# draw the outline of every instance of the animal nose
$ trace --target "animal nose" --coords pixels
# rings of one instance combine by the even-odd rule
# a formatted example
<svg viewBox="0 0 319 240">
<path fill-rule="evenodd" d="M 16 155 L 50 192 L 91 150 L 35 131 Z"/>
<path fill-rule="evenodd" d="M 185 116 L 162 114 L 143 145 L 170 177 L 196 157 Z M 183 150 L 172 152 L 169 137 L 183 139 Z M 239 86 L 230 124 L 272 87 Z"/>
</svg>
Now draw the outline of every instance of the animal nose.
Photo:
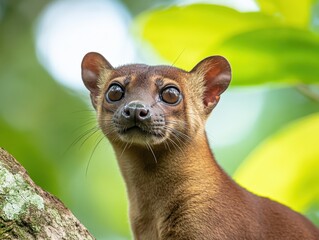
<svg viewBox="0 0 319 240">
<path fill-rule="evenodd" d="M 122 116 L 128 120 L 134 121 L 138 122 L 137 121 L 141 122 L 144 121 L 149 120 L 151 116 L 150 111 L 144 104 L 137 102 L 131 102 L 123 108 L 122 115 Z"/>
</svg>

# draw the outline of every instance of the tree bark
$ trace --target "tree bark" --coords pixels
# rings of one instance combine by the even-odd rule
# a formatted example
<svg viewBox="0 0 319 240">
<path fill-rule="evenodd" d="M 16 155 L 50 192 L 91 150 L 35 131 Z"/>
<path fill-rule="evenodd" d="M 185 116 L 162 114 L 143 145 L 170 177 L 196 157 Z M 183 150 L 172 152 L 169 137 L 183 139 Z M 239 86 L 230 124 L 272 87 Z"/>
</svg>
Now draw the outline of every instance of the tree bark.
<svg viewBox="0 0 319 240">
<path fill-rule="evenodd" d="M 5 239 L 9 240 L 13 239 L 26 240 L 35 239 L 39 240 L 46 239 L 50 239 L 59 240 L 64 239 L 71 240 L 75 239 L 88 240 L 95 239 L 81 223 L 75 217 L 70 210 L 66 208 L 62 202 L 52 195 L 42 189 L 33 182 L 24 168 L 8 153 L 4 149 L 0 148 L 0 239 Z"/>
</svg>

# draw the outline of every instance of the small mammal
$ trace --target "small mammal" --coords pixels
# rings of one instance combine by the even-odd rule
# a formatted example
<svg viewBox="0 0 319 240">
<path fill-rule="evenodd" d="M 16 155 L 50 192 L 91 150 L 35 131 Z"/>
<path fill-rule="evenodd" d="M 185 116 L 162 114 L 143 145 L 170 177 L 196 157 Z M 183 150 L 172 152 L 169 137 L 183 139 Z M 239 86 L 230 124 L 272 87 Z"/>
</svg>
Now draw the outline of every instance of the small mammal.
<svg viewBox="0 0 319 240">
<path fill-rule="evenodd" d="M 231 68 L 226 59 L 220 56 L 209 57 L 201 61 L 189 72 L 170 66 L 151 66 L 140 64 L 125 65 L 115 68 L 100 54 L 92 52 L 84 56 L 82 63 L 82 79 L 90 94 L 93 106 L 96 110 L 99 126 L 112 145 L 116 155 L 120 169 L 126 184 L 129 201 L 129 213 L 134 239 L 141 240 L 210 240 L 214 239 L 253 240 L 284 240 L 319 240 L 319 230 L 305 217 L 283 205 L 265 198 L 257 196 L 239 186 L 219 167 L 210 149 L 205 132 L 205 123 L 210 113 L 219 101 L 220 96 L 227 88 L 231 79 Z"/>
</svg>

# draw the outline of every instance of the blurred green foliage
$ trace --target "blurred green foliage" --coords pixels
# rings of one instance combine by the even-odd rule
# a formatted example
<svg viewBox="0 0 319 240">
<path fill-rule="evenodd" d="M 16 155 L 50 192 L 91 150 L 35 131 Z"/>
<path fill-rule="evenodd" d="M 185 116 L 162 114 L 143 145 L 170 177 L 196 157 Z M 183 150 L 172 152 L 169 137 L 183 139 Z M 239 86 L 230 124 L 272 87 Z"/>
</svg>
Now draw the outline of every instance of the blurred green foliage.
<svg viewBox="0 0 319 240">
<path fill-rule="evenodd" d="M 288 204 L 292 207 L 305 213 L 318 224 L 319 200 L 318 130 L 319 122 L 317 115 L 319 110 L 317 85 L 319 73 L 319 46 L 318 33 L 314 30 L 319 29 L 315 22 L 319 15 L 318 4 L 313 1 L 259 0 L 261 12 L 245 13 L 221 6 L 196 4 L 187 6 L 174 6 L 156 9 L 137 16 L 133 26 L 139 40 L 143 41 L 141 50 L 148 51 L 148 44 L 154 47 L 157 53 L 167 61 L 188 70 L 204 57 L 214 54 L 225 55 L 233 65 L 233 86 L 246 86 L 257 85 L 264 93 L 264 102 L 257 122 L 240 141 L 226 146 L 214 148 L 215 154 L 228 173 L 233 174 L 239 182 L 256 192 L 272 197 Z M 90 230 L 99 239 L 114 239 L 118 236 L 130 238 L 125 189 L 111 148 L 99 131 L 91 136 L 83 134 L 89 129 L 96 126 L 94 111 L 89 105 L 88 95 L 67 89 L 54 81 L 38 62 L 34 45 L 34 26 L 40 13 L 51 0 L 8 0 L 0 2 L 0 146 L 5 148 L 23 164 L 37 184 L 60 198 Z M 140 0 L 136 1 L 124 0 L 133 15 L 157 4 L 168 4 L 170 1 Z M 209 120 L 207 129 L 209 135 L 212 124 Z M 155 60 L 148 58 L 148 63 Z M 241 96 L 247 94 L 244 90 Z"/>
<path fill-rule="evenodd" d="M 136 32 L 153 45 L 161 56 L 185 69 L 190 69 L 203 58 L 213 54 L 220 54 L 226 57 L 231 63 L 233 70 L 233 80 L 232 85 L 247 85 L 271 82 L 282 83 L 316 83 L 319 75 L 319 36 L 310 30 L 310 25 L 301 25 L 301 23 L 309 22 L 311 12 L 309 7 L 305 15 L 302 10 L 295 16 L 296 22 L 290 19 L 290 11 L 297 11 L 296 6 L 289 1 L 279 1 L 286 2 L 286 7 L 281 6 L 275 14 L 269 15 L 269 11 L 276 11 L 269 6 L 262 12 L 247 12 L 243 13 L 227 7 L 204 4 L 198 4 L 183 6 L 176 6 L 166 9 L 154 10 L 141 15 L 137 20 Z M 305 0 L 300 6 L 301 10 L 307 5 Z M 277 1 L 260 1 L 269 3 Z"/>
<path fill-rule="evenodd" d="M 279 132 L 270 137 L 253 151 L 250 155 L 237 171 L 235 177 L 239 183 L 260 194 L 266 194 L 289 206 L 293 206 L 296 210 L 310 214 L 313 220 L 319 225 L 318 217 L 315 212 L 319 209 L 319 189 L 318 184 L 319 156 L 319 152 L 317 144 L 319 133 L 319 114 L 315 113 L 290 124 Z M 310 208 L 312 211 L 308 212 Z"/>
</svg>

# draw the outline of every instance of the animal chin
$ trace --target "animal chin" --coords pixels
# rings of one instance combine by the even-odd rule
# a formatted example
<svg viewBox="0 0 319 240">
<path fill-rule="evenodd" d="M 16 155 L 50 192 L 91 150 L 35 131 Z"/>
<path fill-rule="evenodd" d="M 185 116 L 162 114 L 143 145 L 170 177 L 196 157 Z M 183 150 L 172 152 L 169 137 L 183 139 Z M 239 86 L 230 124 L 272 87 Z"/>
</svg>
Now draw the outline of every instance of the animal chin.
<svg viewBox="0 0 319 240">
<path fill-rule="evenodd" d="M 157 130 L 156 130 L 142 126 L 134 125 L 135 126 L 127 127 L 122 127 L 122 128 L 118 130 L 119 138 L 126 142 L 130 142 L 139 144 L 143 144 L 147 143 L 152 144 L 157 144 L 161 142 L 165 139 L 165 134 L 161 132 L 163 131 Z"/>
</svg>

